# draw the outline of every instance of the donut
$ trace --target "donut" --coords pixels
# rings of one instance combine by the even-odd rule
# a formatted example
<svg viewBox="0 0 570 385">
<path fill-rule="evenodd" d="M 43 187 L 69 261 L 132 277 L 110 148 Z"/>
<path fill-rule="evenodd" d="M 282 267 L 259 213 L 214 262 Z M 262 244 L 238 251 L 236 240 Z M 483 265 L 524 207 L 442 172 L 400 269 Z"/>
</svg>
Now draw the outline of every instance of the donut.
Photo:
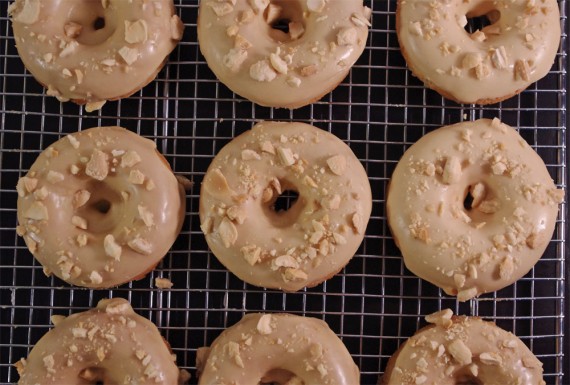
<svg viewBox="0 0 570 385">
<path fill-rule="evenodd" d="M 22 358 L 16 365 L 20 378 L 18 384 L 93 384 L 97 383 L 114 384 L 161 384 L 170 385 L 179 384 L 180 372 L 175 363 L 175 357 L 171 352 L 170 347 L 154 324 L 145 318 L 135 313 L 127 300 L 120 298 L 100 300 L 96 308 L 68 316 L 52 316 L 55 327 L 46 333 L 36 344 L 26 359 Z"/>
<path fill-rule="evenodd" d="M 344 344 L 324 321 L 315 318 L 303 317 L 290 314 L 262 314 L 252 313 L 244 316 L 239 322 L 222 332 L 206 350 L 199 351 L 198 357 L 199 385 L 230 384 L 253 385 L 271 383 L 290 385 L 312 384 L 345 385 L 360 384 L 359 370 Z"/>
<path fill-rule="evenodd" d="M 47 275 L 52 273 L 70 284 L 93 288 L 108 288 L 142 277 L 156 266 L 171 247 L 181 228 L 185 213 L 185 193 L 172 172 L 167 162 L 157 150 L 154 142 L 120 127 L 98 127 L 67 135 L 45 149 L 34 162 L 26 176 L 20 178 L 16 187 L 18 194 L 17 206 L 18 234 L 22 236 L 30 251 L 43 266 Z"/>
<path fill-rule="evenodd" d="M 57 97 L 61 102 L 71 100 L 79 104 L 85 104 L 88 112 L 101 108 L 107 100 L 115 100 L 132 95 L 154 79 L 183 34 L 183 24 L 176 14 L 172 0 L 73 0 L 15 0 L 9 8 L 17 50 L 24 64 L 38 82 L 48 89 L 46 94 Z"/>
<path fill-rule="evenodd" d="M 425 320 L 431 324 L 421 329 L 403 344 L 388 362 L 385 373 L 380 382 L 381 385 L 428 384 L 515 384 L 544 385 L 542 364 L 519 338 L 490 322 L 485 321 L 478 317 L 454 316 L 450 308 L 427 316 Z"/>
<path fill-rule="evenodd" d="M 287 108 L 292 109 L 307 105 L 319 99 L 337 86 L 346 76 L 365 48 L 370 22 L 371 10 L 360 0 L 238 0 L 229 1 L 205 0 L 200 2 L 198 22 L 198 39 L 201 52 L 210 68 L 221 82 L 234 92 L 262 106 Z"/>
<path fill-rule="evenodd" d="M 564 198 L 564 191 L 556 188 L 541 158 L 515 130 L 495 118 L 466 122 L 440 128 L 424 136 L 407 150 L 397 165 L 389 184 L 386 205 L 388 223 L 395 241 L 403 256 L 406 267 L 416 275 L 442 288 L 447 294 L 456 295 L 461 302 L 487 292 L 496 291 L 515 282 L 529 271 L 542 255 L 552 236 L 560 203 Z"/>
<path fill-rule="evenodd" d="M 200 193 L 199 212 L 202 231 L 211 250 L 221 263 L 242 280 L 253 285 L 287 291 L 297 291 L 305 287 L 312 287 L 331 277 L 343 268 L 353 256 L 362 241 L 371 212 L 372 203 L 370 186 L 365 170 L 349 147 L 332 134 L 305 123 L 262 122 L 225 145 L 211 163 L 204 177 Z M 280 211 L 276 202 L 281 195 L 287 196 L 287 192 L 298 193 L 298 198 L 288 207 Z"/>
<path fill-rule="evenodd" d="M 473 0 L 469 1 L 459 0 L 438 1 L 424 0 L 398 0 L 396 15 L 396 29 L 401 51 L 411 72 L 429 87 L 447 98 L 460 103 L 491 104 L 507 99 L 521 92 L 531 84 L 546 76 L 554 62 L 561 37 L 559 8 L 556 0 Z M 491 24 L 470 33 L 465 30 L 469 18 L 486 17 Z"/>
</svg>

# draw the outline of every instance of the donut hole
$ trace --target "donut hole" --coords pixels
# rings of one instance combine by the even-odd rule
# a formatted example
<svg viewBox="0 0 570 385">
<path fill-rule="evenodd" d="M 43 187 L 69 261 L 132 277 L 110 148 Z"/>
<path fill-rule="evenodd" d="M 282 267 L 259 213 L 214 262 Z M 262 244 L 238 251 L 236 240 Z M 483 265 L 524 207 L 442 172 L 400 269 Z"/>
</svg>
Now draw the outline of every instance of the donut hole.
<svg viewBox="0 0 570 385">
<path fill-rule="evenodd" d="M 486 32 L 496 24 L 500 20 L 501 16 L 500 11 L 494 8 L 491 4 L 486 3 L 467 13 L 466 18 L 467 18 L 467 22 L 464 28 L 466 32 L 470 35 L 472 35 L 480 31 Z M 485 38 L 489 37 L 486 33 Z"/>
<path fill-rule="evenodd" d="M 101 17 L 97 17 L 93 23 L 93 29 L 96 31 L 105 28 L 105 18 Z"/>
<path fill-rule="evenodd" d="M 105 18 L 105 11 L 101 1 L 74 1 L 66 15 L 66 27 L 73 26 L 65 33 L 71 33 L 79 44 L 92 46 L 101 44 L 108 40 L 114 33 L 116 29 L 110 19 Z"/>
<path fill-rule="evenodd" d="M 465 197 L 463 203 L 465 210 L 469 211 L 474 207 L 472 207 L 474 200 L 474 198 L 472 194 L 471 193 L 471 187 L 470 185 L 465 194 Z"/>
<path fill-rule="evenodd" d="M 469 379 L 462 379 L 457 382 L 456 385 L 483 385 L 483 383 L 475 378 L 471 378 Z"/>
<path fill-rule="evenodd" d="M 121 213 L 124 205 L 124 201 L 120 193 L 119 193 L 105 183 L 97 181 L 92 181 L 84 189 L 90 192 L 89 200 L 83 205 L 77 209 L 75 215 L 82 217 L 88 222 L 88 229 L 90 233 L 103 233 L 108 232 L 114 228 L 121 217 Z"/>
<path fill-rule="evenodd" d="M 277 197 L 271 209 L 277 213 L 284 211 L 288 211 L 297 201 L 299 196 L 298 192 L 291 190 L 287 190 Z"/>
<path fill-rule="evenodd" d="M 282 193 L 277 195 L 274 191 L 274 196 L 268 202 L 263 205 L 263 211 L 268 220 L 271 225 L 277 228 L 284 228 L 289 227 L 296 223 L 305 205 L 305 201 L 298 191 L 293 185 L 286 181 L 280 181 L 282 188 Z"/>
<path fill-rule="evenodd" d="M 290 20 L 286 19 L 280 19 L 275 22 L 271 24 L 271 28 L 278 30 L 286 34 L 289 34 L 289 26 Z"/>
<path fill-rule="evenodd" d="M 110 202 L 106 199 L 102 199 L 92 204 L 93 209 L 97 211 L 102 214 L 106 214 L 110 211 L 111 207 L 111 202 Z"/>
<path fill-rule="evenodd" d="M 458 376 L 456 381 L 456 385 L 483 385 L 483 382 L 471 374 L 467 374 L 465 373 Z"/>
<path fill-rule="evenodd" d="M 295 377 L 298 377 L 294 373 L 288 370 L 284 369 L 273 369 L 269 371 L 264 375 L 263 375 L 258 385 L 284 385 L 288 383 Z"/>
<path fill-rule="evenodd" d="M 302 6 L 299 1 L 283 0 L 271 0 L 270 5 L 264 10 L 264 19 L 268 26 L 268 35 L 274 40 L 280 42 L 286 42 L 300 38 L 303 34 L 305 29 Z"/>
<path fill-rule="evenodd" d="M 88 383 L 95 385 L 104 385 L 105 376 L 105 372 L 103 368 L 93 367 L 89 367 L 80 371 L 78 376 L 80 378 Z"/>
</svg>

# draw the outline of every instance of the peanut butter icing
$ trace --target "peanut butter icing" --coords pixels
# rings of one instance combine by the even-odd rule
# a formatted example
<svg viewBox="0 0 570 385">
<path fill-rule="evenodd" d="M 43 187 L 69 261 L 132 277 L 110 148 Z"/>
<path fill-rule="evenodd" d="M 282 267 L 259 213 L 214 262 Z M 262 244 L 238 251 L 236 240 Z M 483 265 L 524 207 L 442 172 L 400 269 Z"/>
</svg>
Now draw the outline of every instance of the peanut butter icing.
<svg viewBox="0 0 570 385">
<path fill-rule="evenodd" d="M 552 237 L 559 205 L 564 200 L 564 191 L 556 188 L 541 158 L 515 130 L 495 118 L 457 124 L 440 128 L 424 136 L 404 153 L 394 172 L 388 189 L 387 206 L 388 222 L 395 240 L 402 253 L 406 267 L 420 277 L 442 288 L 446 293 L 457 296 L 461 302 L 484 293 L 498 290 L 513 283 L 527 273 L 540 258 Z"/>
<path fill-rule="evenodd" d="M 101 108 L 105 101 L 129 96 L 154 79 L 162 67 L 166 58 L 182 37 L 183 24 L 175 12 L 172 0 L 73 0 L 16 0 L 9 8 L 18 53 L 27 68 L 38 81 L 47 88 L 47 95 L 55 96 L 61 101 L 71 100 L 80 104 L 86 103 L 88 112 Z"/>
<path fill-rule="evenodd" d="M 36 344 L 26 359 L 21 359 L 16 365 L 20 376 L 19 385 L 50 384 L 58 385 L 67 384 L 158 384 L 171 385 L 178 384 L 181 376 L 169 347 L 153 323 L 135 313 L 127 300 L 120 298 L 100 300 L 96 308 L 68 316 L 52 316 L 55 327 L 43 336 Z"/>
<path fill-rule="evenodd" d="M 202 183 L 200 198 L 200 218 L 202 230 L 213 253 L 228 269 L 244 281 L 257 286 L 293 291 L 316 285 L 338 272 L 353 256 L 362 241 L 370 215 L 372 203 L 370 185 L 364 168 L 349 147 L 332 134 L 303 123 L 262 122 L 256 125 L 249 131 L 235 138 L 219 152 L 210 165 Z M 298 192 L 298 198 L 287 211 L 276 211 L 273 207 L 278 197 L 286 191 Z"/>
<path fill-rule="evenodd" d="M 400 347 L 389 361 L 380 385 L 401 385 L 410 384 L 417 385 L 440 384 L 444 385 L 465 384 L 505 385 L 510 384 L 544 385 L 542 364 L 519 338 L 515 335 L 477 317 L 455 316 L 449 308 L 427 316 L 425 320 L 432 324 L 420 330 Z"/>
<path fill-rule="evenodd" d="M 445 97 L 461 103 L 490 104 L 506 99 L 520 92 L 547 74 L 555 59 L 561 36 L 559 7 L 556 0 L 438 0 L 398 0 L 396 27 L 401 50 L 411 71 L 429 87 L 437 91 Z M 491 24 L 471 34 L 465 30 L 469 18 L 487 16 Z"/>
<path fill-rule="evenodd" d="M 16 186 L 18 194 L 18 234 L 23 237 L 30 251 L 43 266 L 47 275 L 52 273 L 71 284 L 94 288 L 112 287 L 142 277 L 156 265 L 168 251 L 179 233 L 185 215 L 185 194 L 165 159 L 157 152 L 155 143 L 120 127 L 98 127 L 67 135 L 45 149 L 33 164 L 26 176 L 20 178 Z"/>
<path fill-rule="evenodd" d="M 335 385 L 360 385 L 359 370 L 345 346 L 324 321 L 318 319 L 287 314 L 247 314 L 238 323 L 227 329 L 213 342 L 210 348 L 199 349 L 198 354 L 199 385 L 220 384 L 256 385 L 260 383 L 276 383 L 286 385 L 318 384 Z"/>
<path fill-rule="evenodd" d="M 371 10 L 361 0 L 205 0 L 200 3 L 198 26 L 198 37 L 201 51 L 211 69 L 222 83 L 236 93 L 262 106 L 297 108 L 314 102 L 337 86 L 345 77 L 365 48 L 370 22 Z M 284 28 L 273 28 L 280 25 Z"/>
</svg>

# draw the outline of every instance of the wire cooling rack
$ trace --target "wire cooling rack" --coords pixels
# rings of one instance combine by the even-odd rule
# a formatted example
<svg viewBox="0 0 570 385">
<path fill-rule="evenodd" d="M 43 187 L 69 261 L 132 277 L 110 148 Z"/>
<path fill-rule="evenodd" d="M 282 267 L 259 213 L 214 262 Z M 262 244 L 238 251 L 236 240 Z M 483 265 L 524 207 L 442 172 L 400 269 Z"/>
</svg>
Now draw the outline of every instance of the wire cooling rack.
<svg viewBox="0 0 570 385">
<path fill-rule="evenodd" d="M 201 57 L 196 37 L 197 1 L 175 0 L 186 27 L 184 38 L 155 82 L 128 99 L 109 103 L 98 113 L 86 114 L 81 107 L 49 97 L 24 68 L 17 54 L 7 13 L 8 0 L 0 0 L 0 313 L 0 383 L 15 382 L 19 378 L 12 364 L 27 354 L 37 340 L 50 329 L 50 315 L 75 313 L 94 306 L 100 298 L 119 296 L 128 298 L 137 312 L 155 322 L 172 347 L 179 365 L 195 374 L 196 348 L 210 344 L 222 330 L 238 321 L 247 312 L 262 311 L 287 312 L 324 319 L 343 340 L 362 373 L 362 384 L 375 384 L 395 349 L 424 324 L 423 315 L 448 306 L 460 314 L 484 316 L 518 335 L 543 362 L 546 383 L 570 383 L 566 317 L 569 313 L 564 296 L 567 289 L 566 248 L 566 204 L 562 204 L 554 237 L 545 254 L 530 273 L 510 287 L 461 304 L 407 271 L 390 235 L 385 218 L 385 191 L 390 175 L 404 151 L 425 133 L 445 124 L 494 116 L 517 128 L 542 157 L 558 187 L 567 188 L 566 130 L 567 32 L 567 1 L 559 1 L 563 31 L 561 48 L 550 74 L 521 94 L 502 103 L 485 107 L 454 104 L 426 88 L 407 70 L 394 34 L 396 0 L 366 0 L 373 10 L 372 27 L 365 52 L 342 84 L 319 102 L 294 111 L 263 108 L 239 98 L 218 82 Z M 234 136 L 246 130 L 259 120 L 303 121 L 330 131 L 346 141 L 363 163 L 369 175 L 373 193 L 373 211 L 364 242 L 349 265 L 339 275 L 314 288 L 290 294 L 248 286 L 228 272 L 209 251 L 199 228 L 198 207 L 200 183 L 213 156 Z M 177 173 L 192 179 L 195 183 L 187 198 L 186 224 L 171 251 L 157 269 L 142 280 L 111 290 L 88 290 L 71 287 L 58 279 L 46 276 L 16 233 L 16 182 L 29 168 L 41 150 L 65 134 L 100 125 L 121 125 L 155 140 Z M 155 277 L 169 277 L 175 285 L 170 291 L 154 288 Z"/>
</svg>

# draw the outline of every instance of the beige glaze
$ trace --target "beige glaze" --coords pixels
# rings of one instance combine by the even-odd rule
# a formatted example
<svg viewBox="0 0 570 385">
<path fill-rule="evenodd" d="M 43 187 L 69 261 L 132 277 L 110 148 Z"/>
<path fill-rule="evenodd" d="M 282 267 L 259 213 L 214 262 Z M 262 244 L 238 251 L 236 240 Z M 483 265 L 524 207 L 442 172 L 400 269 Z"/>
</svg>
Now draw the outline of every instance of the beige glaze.
<svg viewBox="0 0 570 385">
<path fill-rule="evenodd" d="M 106 100 L 114 100 L 131 95 L 153 80 L 162 67 L 166 58 L 182 37 L 183 24 L 175 12 L 172 0 L 146 1 L 142 0 L 17 0 L 9 8 L 18 52 L 26 67 L 40 83 L 46 87 L 48 95 L 56 96 L 61 101 L 71 100 L 81 104 L 87 103 L 87 111 L 100 108 Z M 104 19 L 104 28 L 95 29 L 95 23 L 98 18 Z"/>
<path fill-rule="evenodd" d="M 296 108 L 312 103 L 335 88 L 346 76 L 352 66 L 363 52 L 366 43 L 371 12 L 360 0 L 203 0 L 200 4 L 198 26 L 200 49 L 212 71 L 232 91 L 260 105 L 273 107 Z M 290 22 L 288 33 L 272 28 L 275 23 L 284 20 Z"/>
<path fill-rule="evenodd" d="M 228 269 L 244 281 L 257 286 L 293 291 L 316 285 L 332 276 L 348 263 L 360 245 L 370 216 L 372 204 L 370 186 L 365 170 L 349 147 L 332 134 L 304 123 L 278 123 L 262 122 L 233 140 L 220 151 L 211 164 L 204 178 L 200 198 L 200 214 L 201 226 L 211 250 Z M 299 197 L 289 210 L 277 212 L 271 208 L 279 195 L 286 190 L 298 191 Z"/>
<path fill-rule="evenodd" d="M 360 385 L 359 371 L 346 347 L 323 320 L 287 314 L 248 314 L 237 323 L 223 332 L 214 342 L 197 365 L 200 373 L 199 385 L 229 384 L 254 385 L 261 383 L 271 383 L 283 385 Z"/>
<path fill-rule="evenodd" d="M 389 187 L 387 201 L 388 222 L 395 240 L 402 253 L 407 268 L 420 277 L 442 288 L 446 293 L 457 296 L 461 302 L 483 293 L 495 291 L 511 284 L 527 273 L 540 258 L 552 236 L 559 205 L 564 197 L 564 191 L 556 188 L 542 160 L 515 130 L 497 120 L 481 119 L 440 128 L 424 136 L 405 153 L 394 171 Z M 474 200 L 470 209 L 464 208 L 464 201 L 469 191 Z"/>
<path fill-rule="evenodd" d="M 179 383 L 179 371 L 175 363 L 174 355 L 154 324 L 145 318 L 137 315 L 127 300 L 120 298 L 100 300 L 96 308 L 66 317 L 60 316 L 52 316 L 55 326 L 38 341 L 27 358 L 19 361 L 16 365 L 20 376 L 19 385 L 50 384 L 58 385 L 67 384 L 153 384 L 175 385 Z"/>
<path fill-rule="evenodd" d="M 503 385 L 544 385 L 542 364 L 518 337 L 500 328 L 493 323 L 484 321 L 477 317 L 454 316 L 451 310 L 447 309 L 427 316 L 426 320 L 433 324 L 423 328 L 401 346 L 388 362 L 387 368 L 381 382 L 382 385 L 425 385 L 438 384 L 445 385 L 468 384 Z"/>
<path fill-rule="evenodd" d="M 442 0 L 438 1 L 424 0 L 398 0 L 396 27 L 401 50 L 411 71 L 429 87 L 449 98 L 461 103 L 490 104 L 506 99 L 520 92 L 546 75 L 552 66 L 560 43 L 560 16 L 557 0 Z M 471 35 L 464 28 L 468 18 L 478 17 L 487 15 L 492 24 Z"/>
<path fill-rule="evenodd" d="M 95 288 L 111 287 L 142 277 L 158 263 L 171 247 L 181 228 L 185 212 L 185 194 L 165 159 L 157 152 L 155 143 L 120 127 L 100 127 L 86 130 L 64 137 L 44 150 L 34 163 L 27 174 L 18 181 L 18 233 L 22 235 L 29 249 L 42 265 L 47 274 L 52 273 L 71 284 Z"/>
</svg>

